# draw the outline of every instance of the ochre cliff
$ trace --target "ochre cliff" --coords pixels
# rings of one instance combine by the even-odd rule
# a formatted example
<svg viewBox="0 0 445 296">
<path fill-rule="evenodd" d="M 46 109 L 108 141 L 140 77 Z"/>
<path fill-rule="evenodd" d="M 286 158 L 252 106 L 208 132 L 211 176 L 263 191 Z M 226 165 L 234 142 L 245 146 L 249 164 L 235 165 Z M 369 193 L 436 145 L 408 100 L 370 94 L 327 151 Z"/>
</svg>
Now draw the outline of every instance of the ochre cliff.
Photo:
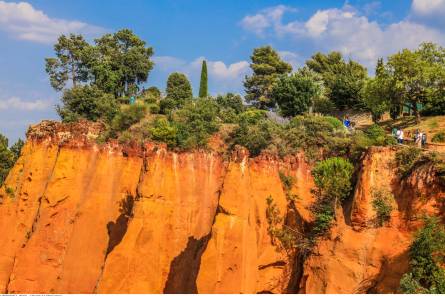
<svg viewBox="0 0 445 296">
<path fill-rule="evenodd" d="M 0 191 L 0 292 L 17 293 L 170 293 L 178 292 L 221 293 L 299 292 L 316 293 L 396 292 L 401 275 L 408 267 L 407 250 L 414 232 L 420 225 L 419 215 L 422 211 L 441 216 L 442 191 L 427 165 L 402 182 L 397 176 L 394 165 L 394 150 L 390 148 L 372 148 L 364 157 L 352 202 L 337 212 L 336 222 L 328 238 L 320 240 L 311 255 L 291 257 L 274 245 L 268 231 L 266 198 L 272 196 L 282 214 L 290 216 L 305 230 L 312 220 L 310 207 L 313 202 L 311 168 L 302 154 L 280 159 L 267 155 L 252 158 L 241 148 L 228 155 L 211 150 L 177 153 L 167 150 L 165 146 L 149 143 L 142 145 L 121 145 L 115 142 L 99 145 L 94 142 L 102 126 L 83 122 L 76 124 L 63 124 L 46 121 L 30 129 L 21 156 Z M 390 222 L 382 227 L 376 227 L 371 190 L 378 187 L 391 191 L 395 195 L 394 209 Z M 279 173 L 293 176 L 295 181 L 290 191 L 298 198 L 288 201 Z"/>
<path fill-rule="evenodd" d="M 402 179 L 398 176 L 395 160 L 396 148 L 381 148 L 375 147 L 370 149 L 364 158 L 351 205 L 342 211 L 338 211 L 335 224 L 330 233 L 329 237 L 320 241 L 311 256 L 306 260 L 303 268 L 304 272 L 300 285 L 300 293 L 397 293 L 399 286 L 400 278 L 408 269 L 408 250 L 413 234 L 421 226 L 422 216 L 426 215 L 443 217 L 443 205 L 445 194 L 430 165 L 424 165 L 417 169 L 407 179 Z M 372 206 L 372 190 L 383 190 L 391 193 L 394 197 L 393 210 L 389 222 L 382 226 L 377 225 L 376 214 Z"/>
</svg>

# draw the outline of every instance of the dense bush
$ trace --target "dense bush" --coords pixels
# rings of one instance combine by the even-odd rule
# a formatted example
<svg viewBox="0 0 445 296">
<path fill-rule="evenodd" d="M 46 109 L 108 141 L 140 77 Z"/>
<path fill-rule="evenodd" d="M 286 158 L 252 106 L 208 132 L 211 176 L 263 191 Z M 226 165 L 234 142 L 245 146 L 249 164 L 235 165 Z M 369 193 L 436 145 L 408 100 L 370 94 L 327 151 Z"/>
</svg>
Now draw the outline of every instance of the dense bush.
<svg viewBox="0 0 445 296">
<path fill-rule="evenodd" d="M 238 120 L 238 115 L 244 111 L 245 111 L 245 107 L 243 104 L 241 96 L 235 94 L 229 93 L 225 95 L 219 95 L 215 98 L 219 108 L 219 117 L 222 122 L 227 123 L 236 123 Z"/>
<path fill-rule="evenodd" d="M 116 132 L 127 130 L 131 126 L 136 123 L 138 123 L 141 119 L 145 117 L 147 111 L 147 107 L 143 104 L 135 104 L 123 106 L 113 119 L 111 123 L 111 131 Z"/>
<path fill-rule="evenodd" d="M 342 201 L 348 197 L 352 188 L 351 180 L 353 172 L 353 166 L 348 160 L 337 157 L 334 157 L 318 162 L 312 171 L 316 188 L 314 192 L 316 200 L 312 208 L 315 218 L 312 230 L 312 236 L 316 237 L 324 235 L 330 227 L 331 223 L 335 216 L 335 209 Z"/>
<path fill-rule="evenodd" d="M 146 104 L 150 104 L 157 103 L 161 98 L 161 94 L 160 90 L 156 87 L 152 86 L 145 90 L 142 94 L 142 98 Z"/>
<path fill-rule="evenodd" d="M 102 119 L 109 121 L 114 117 L 118 109 L 117 103 L 113 96 L 100 90 L 97 86 L 93 85 L 94 86 L 80 86 L 65 90 L 61 99 L 63 104 L 62 106 L 57 106 L 57 110 L 63 121 L 69 122 L 71 121 L 75 121 L 82 118 L 95 121 Z"/>
<path fill-rule="evenodd" d="M 343 155 L 347 153 L 347 148 L 350 143 L 350 139 L 340 121 L 334 117 L 316 116 L 295 116 L 285 128 L 283 135 L 289 152 L 294 152 L 303 149 L 309 158 L 320 158 L 320 154 L 329 155 Z"/>
<path fill-rule="evenodd" d="M 445 230 L 443 226 L 437 218 L 426 218 L 424 227 L 417 233 L 409 251 L 410 259 L 410 271 L 403 276 L 400 282 L 400 289 L 402 293 L 410 293 L 441 294 L 445 293 L 445 272 L 443 267 L 445 263 Z"/>
<path fill-rule="evenodd" d="M 353 165 L 346 159 L 338 157 L 333 157 L 322 161 L 318 162 L 312 171 L 312 175 L 319 194 L 323 198 L 328 198 L 336 202 L 334 204 L 339 203 L 349 196 L 349 194 L 352 188 L 351 179 L 353 171 Z"/>
<path fill-rule="evenodd" d="M 167 97 L 160 100 L 159 106 L 160 108 L 160 113 L 163 114 L 168 115 L 175 109 L 177 105 L 176 101 Z"/>
<path fill-rule="evenodd" d="M 13 145 L 8 149 L 8 139 L 0 133 L 0 188 L 8 175 L 9 172 L 14 165 L 20 155 L 23 145 L 23 141 L 20 139 Z"/>
<path fill-rule="evenodd" d="M 394 199 L 393 195 L 389 192 L 385 190 L 379 189 L 372 191 L 372 198 L 373 196 L 372 204 L 374 211 L 375 209 L 377 224 L 382 227 L 384 223 L 390 220 L 392 209 L 393 211 L 392 203 Z"/>
<path fill-rule="evenodd" d="M 286 175 L 283 171 L 279 171 L 279 176 L 284 189 L 286 190 L 284 191 L 289 191 L 291 190 L 293 185 L 295 181 L 293 177 L 290 175 Z"/>
<path fill-rule="evenodd" d="M 170 122 L 165 118 L 157 118 L 154 123 L 153 127 L 150 128 L 151 137 L 153 140 L 162 142 L 167 144 L 169 148 L 173 148 L 177 146 L 177 137 L 178 131 L 176 126 Z"/>
<path fill-rule="evenodd" d="M 413 147 L 407 147 L 400 150 L 396 153 L 396 161 L 398 169 L 399 174 L 403 177 L 405 177 L 409 175 L 412 171 L 416 162 L 419 158 L 421 155 L 421 151 L 419 148 Z"/>
<path fill-rule="evenodd" d="M 248 110 L 239 115 L 239 127 L 233 132 L 233 143 L 247 148 L 252 156 L 256 156 L 260 154 L 262 150 L 266 149 L 272 141 L 273 134 L 279 131 L 280 127 L 275 123 L 268 119 L 265 111 L 257 110 Z"/>
<path fill-rule="evenodd" d="M 182 149 L 189 149 L 203 147 L 207 147 L 207 142 L 211 135 L 217 131 L 219 126 L 217 121 L 218 109 L 216 102 L 210 98 L 198 98 L 187 103 L 182 109 L 178 110 L 173 114 L 173 118 L 178 130 L 178 147 Z"/>
<path fill-rule="evenodd" d="M 433 142 L 440 143 L 444 143 L 445 141 L 445 132 L 441 131 L 442 132 L 435 133 L 432 138 L 431 141 Z"/>
<path fill-rule="evenodd" d="M 322 98 L 318 98 L 314 99 L 313 104 L 313 110 L 315 113 L 319 113 L 324 115 L 328 115 L 331 114 L 336 111 L 336 107 L 335 105 L 329 98 L 321 97 Z"/>
</svg>

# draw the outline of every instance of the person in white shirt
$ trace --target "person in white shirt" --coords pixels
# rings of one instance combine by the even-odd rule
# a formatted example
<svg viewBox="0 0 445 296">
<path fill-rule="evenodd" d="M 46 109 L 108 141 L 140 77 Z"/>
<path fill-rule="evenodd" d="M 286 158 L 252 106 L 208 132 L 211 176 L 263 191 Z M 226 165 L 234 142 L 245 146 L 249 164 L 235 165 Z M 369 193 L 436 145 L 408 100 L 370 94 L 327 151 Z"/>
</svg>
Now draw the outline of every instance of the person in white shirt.
<svg viewBox="0 0 445 296">
<path fill-rule="evenodd" d="M 404 134 L 403 129 L 402 131 L 401 129 L 397 131 L 397 136 L 398 142 L 399 144 L 403 144 L 404 138 Z"/>
</svg>

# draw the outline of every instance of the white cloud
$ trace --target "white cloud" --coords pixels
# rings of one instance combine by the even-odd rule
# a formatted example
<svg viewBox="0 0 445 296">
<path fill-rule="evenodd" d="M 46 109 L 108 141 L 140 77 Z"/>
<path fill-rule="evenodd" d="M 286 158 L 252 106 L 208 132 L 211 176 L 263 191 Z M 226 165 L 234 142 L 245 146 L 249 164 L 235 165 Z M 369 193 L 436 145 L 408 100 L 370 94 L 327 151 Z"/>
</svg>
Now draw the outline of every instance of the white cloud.
<svg viewBox="0 0 445 296">
<path fill-rule="evenodd" d="M 79 21 L 72 21 L 61 19 L 50 18 L 43 11 L 35 9 L 32 5 L 26 2 L 10 2 L 0 1 L 0 30 L 5 31 L 15 38 L 40 43 L 51 43 L 55 41 L 60 34 L 79 33 L 89 36 L 90 35 L 97 35 L 106 31 L 102 28 Z"/>
<path fill-rule="evenodd" d="M 280 29 L 282 16 L 283 16 L 285 12 L 293 12 L 297 10 L 291 7 L 282 5 L 278 5 L 273 7 L 267 8 L 254 15 L 248 15 L 243 18 L 240 23 L 242 27 L 246 30 L 251 31 L 255 33 L 259 36 L 263 36 L 266 29 L 270 27 L 275 27 L 278 32 Z"/>
<path fill-rule="evenodd" d="M 413 0 L 412 3 L 411 9 L 414 14 L 419 15 L 435 15 L 441 13 L 443 18 L 443 13 L 445 13 L 445 0 Z"/>
<path fill-rule="evenodd" d="M 241 61 L 230 64 L 227 64 L 222 61 L 212 61 L 206 59 L 208 72 L 209 85 L 209 89 L 213 91 L 213 93 L 218 93 L 230 91 L 241 91 L 242 87 L 242 82 L 245 76 L 250 72 L 249 63 L 246 61 Z M 175 57 L 167 56 L 159 56 L 153 58 L 156 64 L 155 68 L 167 74 L 174 72 L 180 72 L 187 75 L 194 85 L 198 85 L 199 81 L 202 62 L 206 57 L 199 57 L 190 62 Z"/>
<path fill-rule="evenodd" d="M 410 15 L 409 18 L 412 21 L 429 25 L 437 28 L 442 31 L 445 24 L 445 0 L 413 0 L 412 2 Z"/>
<path fill-rule="evenodd" d="M 416 48 L 421 42 L 428 41 L 445 44 L 445 33 L 434 28 L 408 19 L 384 26 L 375 21 L 372 21 L 351 6 L 347 5 L 340 9 L 335 8 L 320 10 L 315 13 L 305 21 L 295 20 L 284 22 L 282 15 L 276 18 L 272 18 L 263 12 L 258 13 L 269 19 L 271 26 L 264 28 L 261 34 L 279 38 L 285 36 L 304 44 L 313 51 L 323 51 L 338 50 L 348 57 L 357 59 L 368 67 L 373 68 L 377 58 L 386 56 L 398 51 L 403 48 Z"/>
<path fill-rule="evenodd" d="M 45 110 L 52 106 L 51 101 L 47 100 L 41 100 L 39 99 L 31 101 L 26 101 L 18 97 L 10 97 L 6 99 L 0 99 L 0 110 L 13 110 L 30 111 Z"/>
</svg>

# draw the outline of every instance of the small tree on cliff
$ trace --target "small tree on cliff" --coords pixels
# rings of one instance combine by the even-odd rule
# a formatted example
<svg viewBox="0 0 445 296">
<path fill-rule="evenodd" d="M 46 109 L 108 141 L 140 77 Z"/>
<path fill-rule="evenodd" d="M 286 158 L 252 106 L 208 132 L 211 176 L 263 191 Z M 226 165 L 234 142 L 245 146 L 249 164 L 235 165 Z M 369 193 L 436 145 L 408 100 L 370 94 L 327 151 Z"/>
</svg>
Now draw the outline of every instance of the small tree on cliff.
<svg viewBox="0 0 445 296">
<path fill-rule="evenodd" d="M 203 60 L 202 65 L 200 82 L 199 97 L 203 98 L 208 96 L 208 80 L 207 69 L 207 65 L 205 60 Z"/>
</svg>

